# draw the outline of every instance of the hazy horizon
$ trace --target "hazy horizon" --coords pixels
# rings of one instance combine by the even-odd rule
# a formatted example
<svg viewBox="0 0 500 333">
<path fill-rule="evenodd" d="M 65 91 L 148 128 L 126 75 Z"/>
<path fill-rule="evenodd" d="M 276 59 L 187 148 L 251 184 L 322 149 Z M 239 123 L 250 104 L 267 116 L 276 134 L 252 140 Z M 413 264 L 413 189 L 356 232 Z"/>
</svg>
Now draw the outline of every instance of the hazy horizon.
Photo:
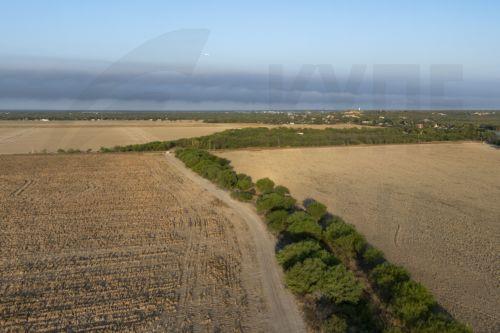
<svg viewBox="0 0 500 333">
<path fill-rule="evenodd" d="M 271 4 L 260 1 L 245 4 L 226 1 L 203 2 L 193 1 L 171 4 L 160 1 L 135 2 L 129 1 L 49 1 L 43 2 L 22 0 L 15 3 L 0 3 L 0 28 L 7 32 L 0 42 L 0 109 L 81 110 L 230 110 L 377 109 L 500 109 L 500 47 L 497 42 L 500 25 L 495 14 L 500 11 L 500 3 L 492 1 L 427 1 L 351 1 L 323 1 L 301 4 L 278 1 Z"/>
</svg>

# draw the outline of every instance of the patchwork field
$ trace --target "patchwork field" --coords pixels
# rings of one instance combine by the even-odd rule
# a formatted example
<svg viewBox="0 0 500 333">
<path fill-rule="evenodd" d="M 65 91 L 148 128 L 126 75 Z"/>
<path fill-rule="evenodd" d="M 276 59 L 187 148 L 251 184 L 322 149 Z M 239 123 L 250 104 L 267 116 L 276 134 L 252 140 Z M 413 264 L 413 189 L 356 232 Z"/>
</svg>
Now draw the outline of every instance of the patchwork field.
<svg viewBox="0 0 500 333">
<path fill-rule="evenodd" d="M 221 201 L 179 172 L 160 154 L 103 155 L 99 154 L 77 155 L 0 155 L 0 331 L 69 331 L 104 330 L 192 332 L 270 332 L 269 316 L 274 312 L 268 306 L 262 291 L 261 276 L 254 244 L 241 218 Z"/>
<path fill-rule="evenodd" d="M 95 151 L 103 147 L 112 147 L 116 145 L 124 145 L 169 140 L 207 135 L 229 129 L 260 126 L 270 126 L 259 124 L 215 124 L 192 121 L 180 121 L 176 122 L 162 121 L 53 121 L 49 122 L 35 121 L 0 121 L 0 154 L 13 154 L 39 152 L 45 151 L 54 153 L 58 148 L 66 149 L 70 148 L 84 150 L 91 149 Z M 356 125 L 344 124 L 328 126 L 329 127 L 351 127 Z M 306 127 L 324 128 L 328 125 L 310 125 Z M 288 125 L 292 127 L 304 127 L 304 125 Z"/>
<path fill-rule="evenodd" d="M 500 328 L 500 246 L 499 242 L 500 232 L 500 151 L 479 143 L 459 143 L 454 144 L 397 145 L 319 148 L 225 151 L 216 154 L 230 160 L 237 171 L 247 173 L 255 179 L 269 177 L 277 183 L 289 187 L 295 197 L 302 199 L 311 197 L 327 204 L 329 210 L 343 217 L 358 228 L 370 242 L 384 251 L 388 259 L 409 269 L 415 279 L 423 283 L 434 292 L 440 303 L 459 320 L 470 323 L 477 332 L 498 332 Z"/>
</svg>

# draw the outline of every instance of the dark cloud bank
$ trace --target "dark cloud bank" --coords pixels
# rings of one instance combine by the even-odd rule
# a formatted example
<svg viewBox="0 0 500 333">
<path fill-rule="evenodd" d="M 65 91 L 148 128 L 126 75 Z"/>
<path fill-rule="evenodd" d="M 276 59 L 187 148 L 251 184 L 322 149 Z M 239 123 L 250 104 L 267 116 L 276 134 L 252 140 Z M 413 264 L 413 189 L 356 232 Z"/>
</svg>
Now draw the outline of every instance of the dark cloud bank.
<svg viewBox="0 0 500 333">
<path fill-rule="evenodd" d="M 374 78 L 371 72 L 354 78 L 355 85 L 345 77 L 325 77 L 316 72 L 309 76 L 294 74 L 290 76 L 264 73 L 247 73 L 204 71 L 196 71 L 191 75 L 169 72 L 155 72 L 153 68 L 144 75 L 144 70 L 136 71 L 133 66 L 121 68 L 120 72 L 110 72 L 78 65 L 45 67 L 26 64 L 19 66 L 0 64 L 0 108 L 79 109 L 107 108 L 112 109 L 301 109 L 307 108 L 338 109 L 355 107 L 372 108 L 500 108 L 500 80 L 451 82 L 436 93 L 425 78 L 412 78 L 408 89 L 406 77 L 391 76 Z"/>
</svg>

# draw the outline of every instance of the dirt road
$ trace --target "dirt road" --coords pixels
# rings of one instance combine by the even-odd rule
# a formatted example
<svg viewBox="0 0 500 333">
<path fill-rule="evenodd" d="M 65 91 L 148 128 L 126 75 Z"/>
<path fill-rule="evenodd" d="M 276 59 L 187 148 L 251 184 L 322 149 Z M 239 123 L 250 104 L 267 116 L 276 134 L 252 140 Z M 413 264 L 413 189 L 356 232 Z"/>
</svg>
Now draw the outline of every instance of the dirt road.
<svg viewBox="0 0 500 333">
<path fill-rule="evenodd" d="M 275 240 L 266 229 L 260 218 L 249 204 L 243 203 L 233 200 L 227 192 L 218 188 L 213 184 L 207 180 L 202 178 L 187 168 L 173 154 L 165 153 L 166 159 L 171 165 L 179 170 L 186 177 L 202 187 L 237 212 L 241 219 L 246 222 L 250 235 L 253 239 L 257 258 L 260 269 L 260 277 L 266 301 L 269 307 L 269 316 L 271 319 L 271 324 L 275 332 L 306 332 L 305 326 L 300 312 L 292 294 L 284 288 L 283 274 L 281 269 L 275 259 L 274 252 Z M 243 238 L 249 235 L 242 235 Z"/>
</svg>

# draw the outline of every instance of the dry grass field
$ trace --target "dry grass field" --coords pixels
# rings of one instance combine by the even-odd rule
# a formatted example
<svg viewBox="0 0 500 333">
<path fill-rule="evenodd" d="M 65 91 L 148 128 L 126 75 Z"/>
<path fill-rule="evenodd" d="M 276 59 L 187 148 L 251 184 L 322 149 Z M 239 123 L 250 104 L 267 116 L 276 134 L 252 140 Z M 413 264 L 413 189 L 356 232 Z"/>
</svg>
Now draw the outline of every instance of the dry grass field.
<svg viewBox="0 0 500 333">
<path fill-rule="evenodd" d="M 117 145 L 123 145 L 141 143 L 160 140 L 170 140 L 188 137 L 207 135 L 228 129 L 249 126 L 245 124 L 207 124 L 193 121 L 189 122 L 125 121 L 57 121 L 50 122 L 32 121 L 0 121 L 0 154 L 7 154 L 40 152 L 45 149 L 49 152 L 53 152 L 60 148 L 65 149 L 71 148 L 85 150 L 89 149 L 98 150 L 103 146 L 110 147 Z"/>
<path fill-rule="evenodd" d="M 500 150 L 478 143 L 459 143 L 453 144 L 397 145 L 293 149 L 229 151 L 217 154 L 230 160 L 237 171 L 246 173 L 255 178 L 269 177 L 278 183 L 289 187 L 295 197 L 302 199 L 312 197 L 327 204 L 330 210 L 352 223 L 375 245 L 384 251 L 389 259 L 408 268 L 415 279 L 423 283 L 433 291 L 442 305 L 461 321 L 471 323 L 477 332 L 498 332 L 500 328 L 500 166 Z"/>
<path fill-rule="evenodd" d="M 269 311 L 263 297 L 259 278 L 254 245 L 239 217 L 221 201 L 171 167 L 161 154 L 102 155 L 98 154 L 78 155 L 0 155 L 0 331 L 83 331 L 92 330 L 195 332 L 269 332 Z"/>
<path fill-rule="evenodd" d="M 180 121 L 176 122 L 162 121 L 56 121 L 49 122 L 32 121 L 0 121 L 0 154 L 11 154 L 41 152 L 45 150 L 49 152 L 55 152 L 58 148 L 67 149 L 71 148 L 83 150 L 91 149 L 98 150 L 103 146 L 110 147 L 117 145 L 124 145 L 201 136 L 211 134 L 229 129 L 260 126 L 269 126 L 260 124 L 215 124 L 192 121 Z M 338 125 L 314 125 L 304 126 L 317 128 L 332 127 L 351 127 L 356 125 L 344 124 Z M 302 125 L 287 125 L 291 127 L 305 127 Z"/>
</svg>

